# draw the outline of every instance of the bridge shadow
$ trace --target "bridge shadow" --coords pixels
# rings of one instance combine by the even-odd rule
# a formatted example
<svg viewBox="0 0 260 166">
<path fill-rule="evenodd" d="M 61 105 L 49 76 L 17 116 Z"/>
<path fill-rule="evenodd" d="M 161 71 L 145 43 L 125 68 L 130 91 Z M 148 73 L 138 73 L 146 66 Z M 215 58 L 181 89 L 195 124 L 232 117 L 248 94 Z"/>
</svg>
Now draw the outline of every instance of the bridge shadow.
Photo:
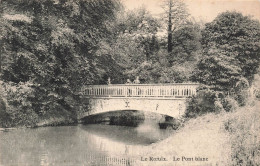
<svg viewBox="0 0 260 166">
<path fill-rule="evenodd" d="M 82 118 L 81 120 L 83 124 L 101 124 L 114 125 L 127 126 L 136 127 L 140 124 L 144 122 L 145 118 L 145 116 L 144 112 L 135 110 L 127 110 L 121 111 L 121 110 L 119 111 L 111 111 L 109 112 L 92 115 Z"/>
<path fill-rule="evenodd" d="M 148 112 L 136 110 L 121 110 L 119 111 L 111 111 L 109 112 L 92 115 L 82 118 L 81 120 L 83 124 L 102 124 L 109 125 L 126 126 L 131 127 L 146 126 L 150 125 L 150 127 L 163 129 L 167 129 L 176 130 L 180 125 L 180 124 L 179 120 L 169 116 L 156 113 L 152 112 Z"/>
</svg>

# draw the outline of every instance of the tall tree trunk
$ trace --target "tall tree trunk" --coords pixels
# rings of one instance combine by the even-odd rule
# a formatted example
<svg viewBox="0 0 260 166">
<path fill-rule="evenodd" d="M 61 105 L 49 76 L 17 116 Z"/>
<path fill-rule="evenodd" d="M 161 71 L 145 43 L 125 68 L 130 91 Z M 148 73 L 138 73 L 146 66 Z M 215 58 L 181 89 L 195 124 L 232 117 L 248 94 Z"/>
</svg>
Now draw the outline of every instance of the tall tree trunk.
<svg viewBox="0 0 260 166">
<path fill-rule="evenodd" d="M 172 50 L 172 0 L 169 0 L 169 6 L 168 21 L 168 52 L 171 52 Z"/>
<path fill-rule="evenodd" d="M 0 76 L 2 72 L 2 58 L 3 46 L 3 41 L 4 43 L 3 39 L 4 41 L 3 37 L 4 39 L 3 35 L 1 40 L 0 38 Z M 3 18 L 3 5 L 1 5 L 2 1 L 3 0 L 0 0 L 0 6 L 1 4 L 0 9 L 0 18 Z M 3 30 L 1 26 L 1 32 Z"/>
<path fill-rule="evenodd" d="M 2 70 L 2 46 L 3 48 L 2 44 L 3 45 L 2 43 L 4 42 L 0 41 L 0 75 L 2 72 L 1 68 Z M 0 0 L 0 2 L 1 2 L 1 1 Z"/>
</svg>

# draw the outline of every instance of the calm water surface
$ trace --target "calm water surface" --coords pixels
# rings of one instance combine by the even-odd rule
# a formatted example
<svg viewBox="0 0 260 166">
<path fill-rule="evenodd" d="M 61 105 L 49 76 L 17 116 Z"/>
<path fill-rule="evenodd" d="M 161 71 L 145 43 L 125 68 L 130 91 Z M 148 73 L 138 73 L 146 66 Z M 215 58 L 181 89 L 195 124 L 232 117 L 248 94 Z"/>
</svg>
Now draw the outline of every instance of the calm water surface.
<svg viewBox="0 0 260 166">
<path fill-rule="evenodd" d="M 17 165 L 35 166 L 40 165 L 44 166 L 51 165 L 71 165 L 75 166 L 80 165 L 134 165 L 135 161 L 140 159 L 140 155 L 145 153 L 144 149 L 153 143 L 157 142 L 166 138 L 172 134 L 172 131 L 160 130 L 157 125 L 151 123 L 147 123 L 137 127 L 113 126 L 96 124 L 92 125 L 65 126 L 59 127 L 45 127 L 33 129 L 22 129 L 12 130 L 8 132 L 0 132 L 0 165 L 6 166 Z"/>
</svg>

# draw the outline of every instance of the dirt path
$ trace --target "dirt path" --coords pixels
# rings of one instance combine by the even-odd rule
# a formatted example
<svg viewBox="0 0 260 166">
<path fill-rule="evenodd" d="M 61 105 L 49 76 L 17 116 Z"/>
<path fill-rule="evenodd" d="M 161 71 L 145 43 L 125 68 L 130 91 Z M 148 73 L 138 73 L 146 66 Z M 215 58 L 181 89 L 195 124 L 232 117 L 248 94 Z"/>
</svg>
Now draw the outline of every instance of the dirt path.
<svg viewBox="0 0 260 166">
<path fill-rule="evenodd" d="M 144 161 L 138 162 L 138 165 L 202 165 L 228 165 L 228 161 L 230 154 L 231 150 L 231 146 L 229 142 L 228 133 L 224 130 L 223 116 L 227 116 L 224 114 L 220 114 L 216 115 L 212 114 L 210 114 L 194 119 L 192 119 L 185 124 L 185 126 L 170 137 L 163 141 L 152 145 L 147 148 L 143 158 L 147 157 L 149 161 Z M 150 157 L 155 158 L 162 157 L 169 161 L 150 161 L 154 159 L 152 159 Z M 205 160 L 203 161 L 196 161 L 198 160 Z"/>
</svg>

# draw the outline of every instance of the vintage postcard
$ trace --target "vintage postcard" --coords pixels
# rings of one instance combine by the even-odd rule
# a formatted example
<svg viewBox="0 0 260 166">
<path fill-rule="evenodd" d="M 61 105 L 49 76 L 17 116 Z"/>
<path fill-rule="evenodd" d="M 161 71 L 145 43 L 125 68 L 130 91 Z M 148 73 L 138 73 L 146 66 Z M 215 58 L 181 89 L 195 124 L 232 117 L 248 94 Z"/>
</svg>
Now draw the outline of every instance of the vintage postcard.
<svg viewBox="0 0 260 166">
<path fill-rule="evenodd" d="M 260 5 L 260 0 L 0 0 L 0 166 L 181 166 L 260 166 Z"/>
</svg>

